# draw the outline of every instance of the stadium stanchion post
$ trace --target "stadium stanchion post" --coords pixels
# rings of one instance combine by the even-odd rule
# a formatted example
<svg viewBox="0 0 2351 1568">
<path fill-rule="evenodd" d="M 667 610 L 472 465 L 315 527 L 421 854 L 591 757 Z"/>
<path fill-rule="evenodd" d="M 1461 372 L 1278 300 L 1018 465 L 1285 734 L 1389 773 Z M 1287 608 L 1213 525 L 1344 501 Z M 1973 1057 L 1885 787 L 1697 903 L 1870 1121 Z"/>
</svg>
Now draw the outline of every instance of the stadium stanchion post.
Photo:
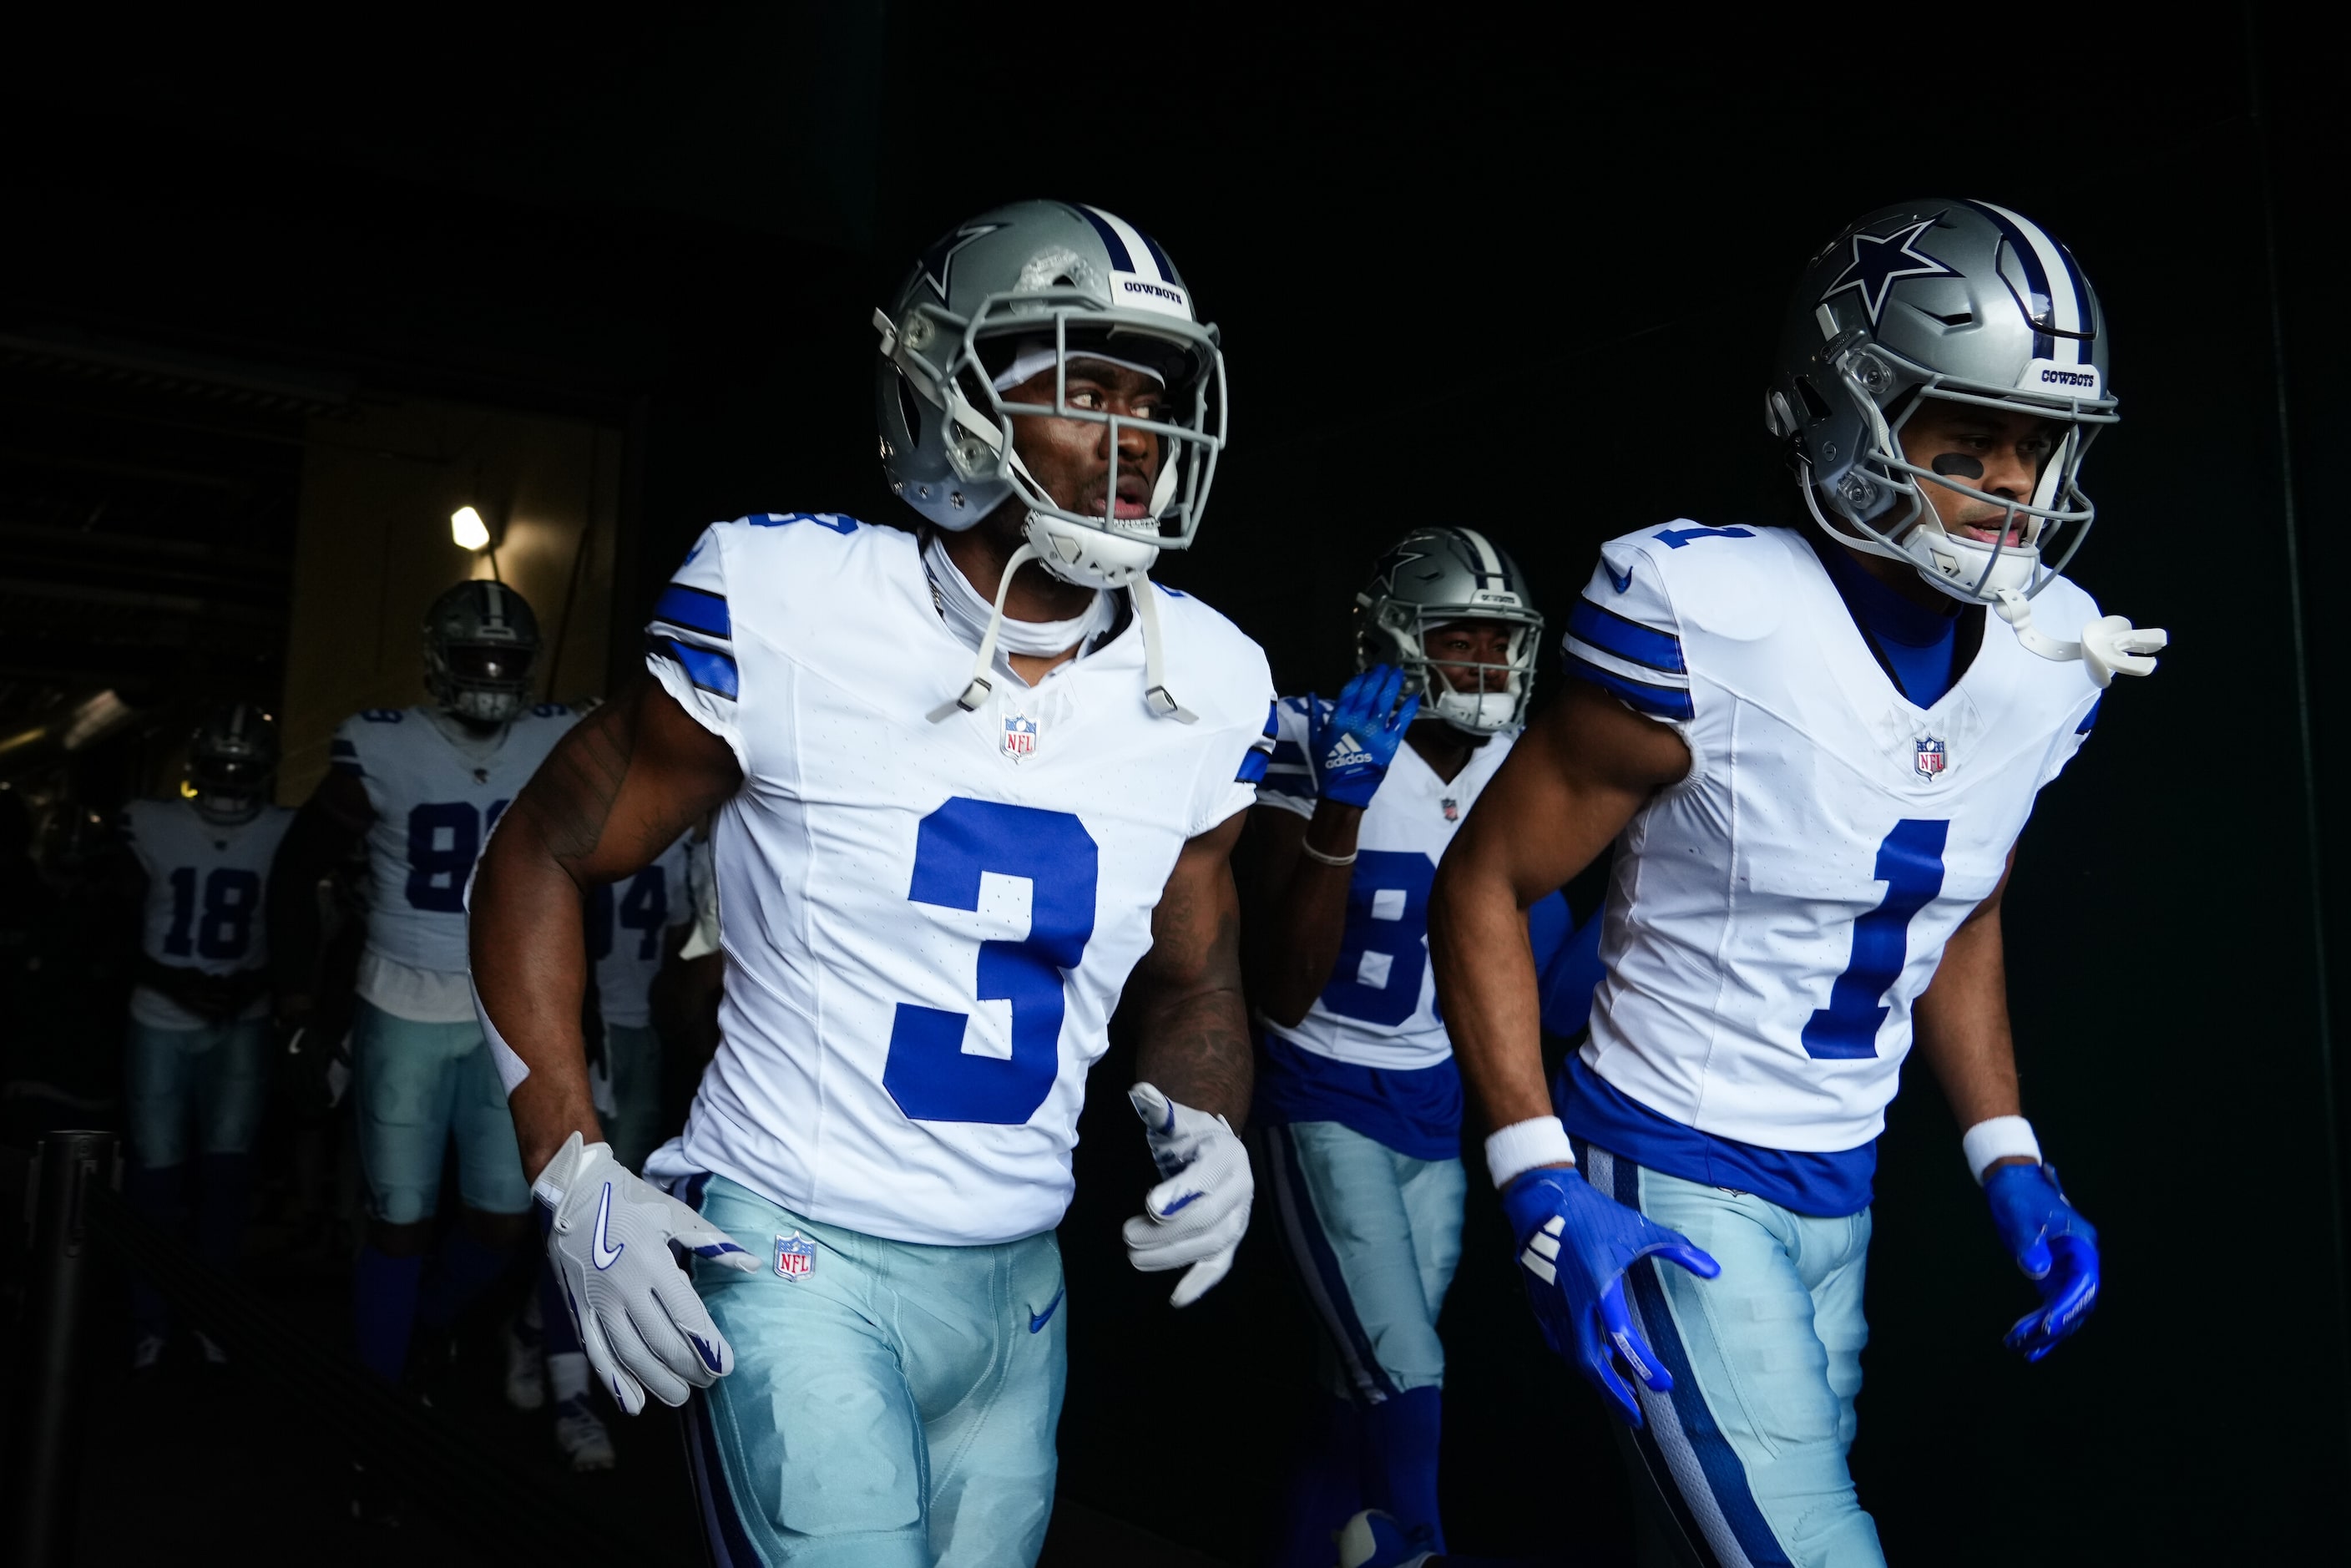
<svg viewBox="0 0 2351 1568">
<path fill-rule="evenodd" d="M 47 1134 L 34 1156 L 31 1196 L 32 1242 L 5 1465 L 0 1467 L 0 1515 L 5 1515 L 8 1562 L 28 1568 L 50 1568 L 69 1563 L 74 1539 L 81 1454 L 81 1403 L 77 1386 L 80 1358 L 78 1334 L 94 1246 L 87 1228 L 86 1204 L 90 1189 L 112 1180 L 116 1137 L 106 1131 L 62 1131 Z"/>
</svg>

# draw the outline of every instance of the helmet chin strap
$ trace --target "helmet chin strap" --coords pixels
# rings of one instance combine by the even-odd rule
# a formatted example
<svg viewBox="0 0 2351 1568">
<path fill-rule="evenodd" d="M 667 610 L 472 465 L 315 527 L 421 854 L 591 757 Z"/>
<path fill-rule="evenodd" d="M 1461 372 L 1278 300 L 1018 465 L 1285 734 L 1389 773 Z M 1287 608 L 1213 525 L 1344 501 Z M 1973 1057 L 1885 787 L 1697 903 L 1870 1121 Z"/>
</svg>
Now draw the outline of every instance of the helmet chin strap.
<svg viewBox="0 0 2351 1568">
<path fill-rule="evenodd" d="M 1162 653 L 1163 638 L 1160 631 L 1156 603 L 1157 591 L 1146 574 L 1138 574 L 1128 589 L 1142 627 L 1145 661 L 1145 704 L 1156 716 L 1173 717 L 1184 724 L 1196 723 L 1198 716 L 1179 704 L 1166 687 L 1164 677 Z"/>
<path fill-rule="evenodd" d="M 2168 632 L 2160 628 L 2136 629 L 2126 617 L 2106 616 L 2085 625 L 2078 643 L 2060 642 L 2033 626 L 2031 601 L 2012 589 L 1999 591 L 1998 613 L 2012 626 L 2021 643 L 2031 653 L 2057 663 L 2081 659 L 2096 687 L 2106 688 L 2116 674 L 2147 675 L 2157 667 L 2153 654 L 2168 646 Z"/>
<path fill-rule="evenodd" d="M 998 589 L 978 647 L 972 677 L 958 695 L 933 709 L 926 716 L 929 722 L 939 723 L 961 712 L 975 712 L 991 695 L 993 663 L 1005 617 L 1004 608 L 1014 577 L 1019 568 L 1030 560 L 1040 560 L 1051 570 L 1032 543 L 1025 540 L 1008 560 L 1000 576 Z M 1145 704 L 1156 716 L 1172 717 L 1187 724 L 1197 722 L 1197 716 L 1179 704 L 1168 690 L 1164 677 L 1162 651 L 1164 639 L 1160 629 L 1155 591 L 1146 574 L 1138 570 L 1126 583 L 1142 630 L 1145 661 Z"/>
<path fill-rule="evenodd" d="M 931 710 L 926 716 L 930 723 L 939 723 L 957 713 L 976 711 L 993 691 L 990 674 L 1004 618 L 1004 606 L 1017 570 L 1038 555 L 1033 546 L 1024 541 L 1012 554 L 1002 570 L 992 609 L 982 635 L 973 675 L 960 695 Z"/>
<path fill-rule="evenodd" d="M 973 712 L 992 692 L 991 672 L 1006 599 L 1017 568 L 1033 559 L 1055 576 L 1081 586 L 1105 586 L 1105 581 L 1072 574 L 1067 563 L 1036 548 L 1037 536 L 1054 528 L 1088 528 L 1031 509 L 1021 545 L 1006 564 L 971 679 L 959 695 L 928 713 L 928 722 L 938 723 L 958 712 Z M 1164 675 L 1163 643 L 1155 591 L 1144 566 L 1121 570 L 1106 583 L 1127 588 L 1141 627 L 1145 653 L 1145 704 L 1154 715 L 1196 724 L 1198 716 L 1180 704 L 1167 688 Z M 950 385 L 946 400 L 951 418 L 998 454 L 1016 478 L 1016 490 L 1025 487 L 1040 497 L 1048 494 L 1030 473 L 1017 449 L 1008 447 L 998 426 L 983 417 Z M 1164 467 L 1155 483 L 1149 515 L 1158 517 L 1173 498 L 1177 483 L 1175 466 Z M 1107 538 L 1133 544 L 1107 529 L 1098 529 Z"/>
</svg>

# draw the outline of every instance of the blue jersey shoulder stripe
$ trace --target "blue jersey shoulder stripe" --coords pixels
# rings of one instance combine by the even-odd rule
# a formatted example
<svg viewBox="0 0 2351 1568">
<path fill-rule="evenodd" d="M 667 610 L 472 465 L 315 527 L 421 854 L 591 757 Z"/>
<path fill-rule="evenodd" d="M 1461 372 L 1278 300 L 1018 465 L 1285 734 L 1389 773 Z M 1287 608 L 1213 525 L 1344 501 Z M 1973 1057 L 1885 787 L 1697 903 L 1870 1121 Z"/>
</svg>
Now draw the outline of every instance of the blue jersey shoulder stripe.
<svg viewBox="0 0 2351 1568">
<path fill-rule="evenodd" d="M 1257 783 L 1266 776 L 1269 758 L 1265 751 L 1252 747 L 1243 758 L 1236 775 L 1236 782 Z"/>
<path fill-rule="evenodd" d="M 730 700 L 738 699 L 739 679 L 737 663 L 731 656 L 686 644 L 673 638 L 664 641 L 668 653 L 685 672 L 695 686 Z"/>
<path fill-rule="evenodd" d="M 1659 671 L 1679 674 L 1687 673 L 1679 638 L 1614 612 L 1587 599 L 1579 599 L 1571 614 L 1568 634 L 1619 658 Z"/>
<path fill-rule="evenodd" d="M 1262 734 L 1269 738 L 1276 737 L 1278 733 L 1278 702 L 1270 702 L 1268 714 Z"/>
<path fill-rule="evenodd" d="M 653 609 L 654 619 L 719 639 L 731 639 L 731 621 L 726 596 L 685 584 L 672 582 L 665 587 Z"/>
<path fill-rule="evenodd" d="M 1588 680 L 1618 696 L 1637 711 L 1664 718 L 1688 720 L 1696 716 L 1690 693 L 1685 688 L 1650 685 L 1634 681 L 1570 653 L 1566 659 L 1569 674 Z"/>
<path fill-rule="evenodd" d="M 2094 702 L 2079 724 L 2074 733 L 2078 736 L 2087 735 L 2091 732 L 2098 716 L 2103 700 L 2102 696 Z"/>
</svg>

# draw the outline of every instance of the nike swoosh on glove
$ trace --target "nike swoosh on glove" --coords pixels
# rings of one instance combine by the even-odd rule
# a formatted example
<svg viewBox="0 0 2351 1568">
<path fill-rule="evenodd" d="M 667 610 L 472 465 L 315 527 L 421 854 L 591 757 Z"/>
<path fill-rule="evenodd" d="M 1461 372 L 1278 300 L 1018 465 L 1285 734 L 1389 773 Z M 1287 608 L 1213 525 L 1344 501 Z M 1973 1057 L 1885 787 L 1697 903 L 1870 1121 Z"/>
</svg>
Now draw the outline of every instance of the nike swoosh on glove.
<svg viewBox="0 0 2351 1568">
<path fill-rule="evenodd" d="M 1366 807 L 1384 779 L 1405 732 L 1416 716 L 1421 700 L 1418 693 L 1396 704 L 1404 675 L 1401 670 L 1381 664 L 1356 674 L 1343 689 L 1335 704 L 1326 710 L 1318 699 L 1309 702 L 1309 746 L 1321 797 L 1358 808 Z"/>
<path fill-rule="evenodd" d="M 1180 1309 L 1192 1303 L 1227 1276 L 1248 1226 L 1255 1185 L 1245 1147 L 1224 1118 L 1176 1103 L 1150 1083 L 1136 1083 L 1129 1098 L 1144 1124 L 1153 1157 L 1165 1179 L 1145 1195 L 1145 1212 L 1124 1222 L 1123 1232 L 1132 1264 L 1144 1272 L 1187 1269 L 1170 1296 L 1171 1304 Z"/>
<path fill-rule="evenodd" d="M 604 1143 L 587 1144 L 576 1131 L 542 1172 L 532 1192 L 551 1212 L 547 1248 L 590 1364 L 626 1414 L 642 1413 L 648 1393 L 673 1407 L 733 1370 L 734 1356 L 670 1249 L 673 1244 L 724 1266 L 752 1272 L 759 1260 L 688 1207 L 625 1169 Z"/>
<path fill-rule="evenodd" d="M 2043 1304 L 2015 1322 L 2003 1343 L 2036 1363 L 2081 1326 L 2096 1301 L 2101 1270 L 2096 1229 L 2071 1206 L 2062 1191 L 2054 1167 L 2044 1164 L 2001 1166 L 1989 1172 L 1983 1186 L 2001 1238 L 2022 1270 L 2036 1284 Z"/>
<path fill-rule="evenodd" d="M 1531 1303 L 1551 1348 L 1603 1392 L 1633 1427 L 1643 1425 L 1638 1400 L 1611 1359 L 1620 1359 L 1652 1392 L 1669 1392 L 1674 1381 L 1628 1316 L 1623 1292 L 1623 1274 L 1637 1259 L 1655 1255 L 1707 1280 L 1719 1275 L 1719 1264 L 1684 1237 L 1597 1191 L 1573 1167 L 1538 1167 L 1513 1179 L 1502 1195 Z"/>
</svg>

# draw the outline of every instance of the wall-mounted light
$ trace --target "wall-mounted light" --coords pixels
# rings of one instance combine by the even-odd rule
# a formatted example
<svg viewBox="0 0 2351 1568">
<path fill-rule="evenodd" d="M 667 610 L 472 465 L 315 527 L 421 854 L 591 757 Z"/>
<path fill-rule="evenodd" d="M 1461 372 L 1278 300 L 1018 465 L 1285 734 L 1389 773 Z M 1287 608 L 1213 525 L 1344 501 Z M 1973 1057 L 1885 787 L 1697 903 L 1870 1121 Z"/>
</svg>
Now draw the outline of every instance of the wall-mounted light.
<svg viewBox="0 0 2351 1568">
<path fill-rule="evenodd" d="M 489 528 L 475 507 L 469 504 L 458 507 L 450 517 L 451 537 L 459 548 L 471 551 L 479 551 L 489 548 L 493 541 Z"/>
</svg>

